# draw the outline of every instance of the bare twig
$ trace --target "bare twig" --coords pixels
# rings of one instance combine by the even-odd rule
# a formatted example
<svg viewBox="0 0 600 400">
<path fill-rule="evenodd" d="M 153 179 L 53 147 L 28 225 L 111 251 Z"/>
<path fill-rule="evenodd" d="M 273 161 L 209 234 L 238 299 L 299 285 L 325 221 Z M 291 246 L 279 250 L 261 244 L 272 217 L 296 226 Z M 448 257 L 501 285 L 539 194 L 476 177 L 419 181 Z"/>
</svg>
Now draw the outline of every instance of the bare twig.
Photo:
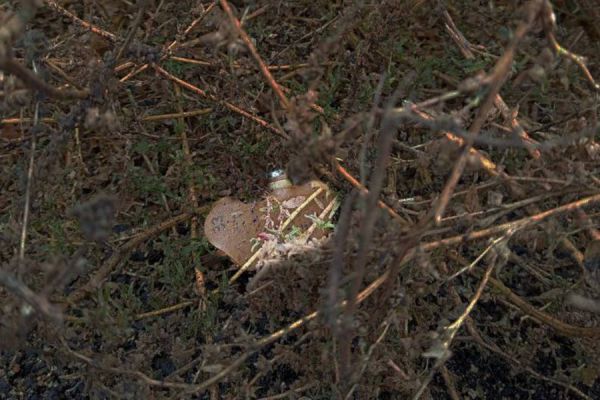
<svg viewBox="0 0 600 400">
<path fill-rule="evenodd" d="M 528 145 L 536 143 L 521 126 L 516 117 L 509 109 L 500 94 L 497 94 L 494 100 L 494 104 L 501 113 L 505 120 L 510 122 L 511 126 L 527 149 L 528 149 L 533 158 L 538 158 L 542 155 L 539 150 L 529 148 Z M 446 29 L 461 51 L 464 57 L 468 59 L 474 59 L 475 55 L 471 49 L 474 47 L 464 36 L 457 27 L 451 17 L 448 11 L 444 10 L 443 14 L 446 21 L 445 25 Z"/>
<path fill-rule="evenodd" d="M 351 185 L 357 189 L 364 195 L 368 195 L 369 190 L 366 188 L 355 178 L 336 160 L 334 160 L 334 165 L 336 169 Z M 381 208 L 385 210 L 391 216 L 402 224 L 404 225 L 408 225 L 408 221 L 391 208 L 391 207 L 381 200 L 378 200 L 377 205 Z"/>
<path fill-rule="evenodd" d="M 292 398 L 296 397 L 298 394 L 309 389 L 317 385 L 316 381 L 296 388 L 294 388 L 279 394 L 258 399 L 259 400 L 276 400 Z"/>
<path fill-rule="evenodd" d="M 440 369 L 440 371 L 442 378 L 443 378 L 447 388 L 448 388 L 448 393 L 451 399 L 454 400 L 460 400 L 460 397 L 456 389 L 453 378 L 452 378 L 451 374 L 448 370 L 444 364 Z"/>
<path fill-rule="evenodd" d="M 183 87 L 208 99 L 222 105 L 231 110 L 249 119 L 279 135 L 286 139 L 290 137 L 283 131 L 277 128 L 255 115 L 227 101 L 221 101 L 215 96 L 171 74 L 158 65 L 153 65 L 154 69 L 160 74 L 175 82 Z"/>
<path fill-rule="evenodd" d="M 34 291 L 14 276 L 6 271 L 2 268 L 0 268 L 0 283 L 11 292 L 23 300 L 29 305 L 46 317 L 56 323 L 62 323 L 62 313 L 60 309 L 49 302 L 47 297 L 36 294 Z M 23 316 L 27 316 L 31 314 L 31 308 L 22 307 L 21 312 Z"/>
<path fill-rule="evenodd" d="M 66 89 L 59 89 L 52 86 L 40 79 L 32 72 L 13 59 L 12 58 L 0 59 L 0 69 L 5 71 L 14 75 L 30 88 L 55 98 L 60 99 L 76 98 L 81 99 L 87 98 L 89 94 L 88 90 Z"/>
<path fill-rule="evenodd" d="M 23 118 L 11 118 L 1 119 L 0 122 L 0 126 L 5 125 L 13 125 L 33 122 L 33 118 L 25 117 Z M 46 117 L 44 118 L 39 118 L 39 122 L 44 123 L 56 123 L 57 121 L 53 118 Z"/>
<path fill-rule="evenodd" d="M 462 235 L 455 236 L 434 242 L 427 243 L 423 245 L 423 250 L 431 250 L 443 246 L 453 245 L 469 241 L 504 233 L 512 229 L 521 229 L 527 226 L 539 223 L 553 216 L 566 212 L 574 211 L 581 207 L 588 206 L 600 202 L 600 194 L 596 194 L 543 212 L 514 221 L 505 223 L 481 230 L 475 231 Z"/>
<path fill-rule="evenodd" d="M 207 8 L 202 14 L 202 15 L 195 19 L 184 31 L 182 36 L 186 37 L 192 29 L 208 15 L 216 5 L 218 0 L 210 4 Z M 146 63 L 131 71 L 127 75 L 120 79 L 120 82 L 124 82 L 147 69 L 150 65 Z M 168 58 L 171 51 L 179 45 L 178 40 L 173 40 L 170 44 L 164 46 L 163 54 L 160 60 L 162 61 Z M 115 68 L 115 72 L 122 69 L 126 66 L 128 67 L 135 66 L 134 62 L 133 64 L 125 63 Z"/>
<path fill-rule="evenodd" d="M 259 54 L 251 39 L 241 26 L 240 21 L 235 17 L 231 8 L 227 0 L 220 0 L 220 4 L 227 15 L 231 23 L 242 40 L 249 50 L 259 67 L 259 69 L 277 96 L 283 108 L 288 109 L 290 105 L 289 101 L 283 92 L 281 88 L 274 78 Z"/>
<path fill-rule="evenodd" d="M 543 0 L 544 14 L 544 27 L 547 39 L 554 51 L 560 56 L 566 57 L 576 63 L 580 68 L 592 86 L 596 91 L 600 90 L 600 85 L 595 80 L 587 67 L 585 58 L 568 50 L 560 45 L 560 44 L 557 40 L 554 32 L 556 24 L 556 18 L 549 0 Z"/>
<path fill-rule="evenodd" d="M 33 127 L 32 131 L 30 152 L 29 163 L 27 171 L 27 178 L 25 196 L 23 217 L 19 250 L 19 259 L 21 269 L 24 261 L 26 241 L 30 210 L 31 192 L 32 188 L 34 164 L 36 147 L 36 134 L 39 112 L 39 102 L 36 102 L 35 106 Z"/>
<path fill-rule="evenodd" d="M 553 328 L 556 332 L 565 336 L 575 337 L 600 338 L 600 328 L 596 327 L 584 327 L 574 326 L 561 321 L 538 309 L 527 302 L 517 295 L 500 281 L 494 278 L 490 278 L 490 283 L 492 287 L 506 297 L 509 302 L 521 309 L 524 313 L 545 324 Z"/>
<path fill-rule="evenodd" d="M 490 278 L 496 263 L 490 263 L 473 297 L 464 311 L 454 322 L 445 328 L 442 338 L 436 343 L 432 349 L 425 354 L 425 356 L 436 358 L 436 362 L 429 373 L 413 397 L 413 400 L 418 400 L 421 396 L 433 378 L 436 372 L 443 366 L 450 356 L 450 347 L 454 338 L 479 300 Z"/>
<path fill-rule="evenodd" d="M 537 379 L 555 384 L 564 387 L 585 399 L 592 400 L 587 396 L 568 382 L 555 379 L 542 375 L 531 368 L 524 364 L 513 356 L 507 353 L 494 343 L 488 343 L 480 334 L 472 318 L 468 316 L 465 322 L 465 327 L 476 343 L 491 352 L 510 362 L 513 366 L 530 374 Z M 455 304 L 457 305 L 461 304 L 460 297 L 454 287 L 450 286 L 450 293 L 455 300 Z"/>
<path fill-rule="evenodd" d="M 378 154 L 369 184 L 369 192 L 366 197 L 364 204 L 365 215 L 360 229 L 358 254 L 353 265 L 354 278 L 347 298 L 348 304 L 345 310 L 340 345 L 340 356 L 341 376 L 342 382 L 349 383 L 349 374 L 352 369 L 350 357 L 350 352 L 353 330 L 350 322 L 356 307 L 358 294 L 364 280 L 366 260 L 378 215 L 377 205 L 385 176 L 385 171 L 391 152 L 394 135 L 397 130 L 398 120 L 392 112 L 392 108 L 397 98 L 397 94 L 389 100 L 386 113 L 381 124 L 381 129 L 377 145 Z M 347 393 L 351 388 L 344 389 Z"/>
<path fill-rule="evenodd" d="M 510 70 L 515 52 L 518 45 L 525 35 L 532 27 L 541 9 L 538 2 L 530 2 L 529 12 L 526 21 L 520 23 L 515 32 L 512 40 L 503 54 L 497 62 L 493 70 L 488 77 L 489 87 L 485 98 L 469 130 L 472 135 L 477 135 L 482 127 L 484 123 L 489 111 L 493 105 L 497 95 Z M 466 165 L 471 148 L 473 144 L 474 139 L 466 139 L 463 150 L 455 164 L 453 169 L 441 193 L 434 212 L 434 219 L 437 225 L 440 223 L 451 195 L 455 188 L 459 180 Z"/>
<path fill-rule="evenodd" d="M 131 239 L 117 250 L 113 254 L 96 272 L 90 279 L 88 283 L 79 288 L 68 296 L 66 301 L 69 305 L 73 305 L 85 298 L 89 294 L 99 287 L 109 274 L 113 272 L 122 259 L 139 245 L 151 237 L 156 235 L 163 231 L 175 226 L 179 223 L 191 218 L 193 214 L 189 213 L 184 213 L 156 225 L 137 235 Z M 195 211 L 201 214 L 204 210 L 208 209 L 208 206 Z"/>
<path fill-rule="evenodd" d="M 337 320 L 338 316 L 335 313 L 335 307 L 339 300 L 340 283 L 345 263 L 344 258 L 344 253 L 346 248 L 346 244 L 351 226 L 351 220 L 353 204 L 356 198 L 356 192 L 352 191 L 344 201 L 334 237 L 334 251 L 329 271 L 328 286 L 328 291 L 326 309 L 327 320 L 334 334 L 338 336 L 339 328 Z"/>
<path fill-rule="evenodd" d="M 517 119 L 515 113 L 510 111 L 499 94 L 497 94 L 494 100 L 494 104 L 506 120 L 510 121 L 511 126 L 518 136 L 520 140 L 534 158 L 538 158 L 540 154 L 539 149 L 573 143 L 569 138 L 562 138 L 551 143 L 538 144 L 530 138 L 526 131 L 522 128 Z M 482 166 L 492 175 L 502 177 L 506 183 L 510 192 L 517 196 L 523 195 L 524 189 L 503 171 L 498 169 L 495 164 L 471 147 L 470 153 L 478 158 Z M 466 39 L 456 26 L 449 13 L 445 10 L 446 28 L 450 36 L 454 39 L 464 56 L 470 59 L 475 57 L 471 49 L 475 47 L 470 43 Z M 576 246 L 567 238 L 562 238 L 560 241 L 561 246 L 570 253 L 573 259 L 581 266 L 583 258 L 582 254 L 578 251 Z M 553 15 L 551 6 L 548 2 L 544 0 L 542 5 L 543 9 L 541 13 L 545 15 L 545 28 L 547 32 L 551 32 L 554 28 Z M 475 135 L 457 135 L 453 132 L 446 131 L 444 133 L 448 139 L 461 144 L 467 136 L 471 136 L 476 142 L 477 138 Z M 413 112 L 426 119 L 433 119 L 418 109 L 413 108 Z M 533 205 L 527 208 L 530 213 L 540 213 L 539 209 Z M 553 231 L 552 227 L 547 227 L 546 231 Z"/>
<path fill-rule="evenodd" d="M 136 315 L 135 319 L 138 320 L 154 317 L 170 313 L 190 306 L 196 302 L 190 301 L 185 301 L 180 303 L 167 307 L 152 311 L 143 313 Z"/>
<path fill-rule="evenodd" d="M 203 115 L 210 114 L 214 110 L 211 108 L 206 108 L 202 109 L 188 111 L 180 111 L 176 113 L 163 114 L 157 115 L 149 115 L 141 118 L 142 121 L 159 121 L 180 118 L 186 118 Z"/>
<path fill-rule="evenodd" d="M 383 327 L 382 333 L 378 337 L 374 343 L 370 346 L 366 354 L 361 361 L 361 367 L 356 372 L 352 378 L 352 385 L 343 400 L 348 400 L 352 398 L 353 395 L 358 387 L 358 383 L 361 377 L 364 373 L 368 365 L 368 363 L 373 353 L 375 348 L 382 342 L 386 335 L 389 329 L 390 325 L 388 322 L 384 322 Z"/>
<path fill-rule="evenodd" d="M 138 10 L 136 16 L 129 29 L 130 29 L 123 43 L 117 52 L 114 60 L 116 62 L 124 55 L 132 41 L 139 26 L 142 21 L 145 12 L 148 5 L 148 0 L 140 0 L 137 2 Z"/>
<path fill-rule="evenodd" d="M 117 36 L 94 25 L 81 19 L 63 7 L 59 5 L 56 1 L 52 0 L 43 0 L 48 6 L 63 15 L 71 19 L 77 24 L 106 39 L 113 43 L 117 41 Z"/>
</svg>

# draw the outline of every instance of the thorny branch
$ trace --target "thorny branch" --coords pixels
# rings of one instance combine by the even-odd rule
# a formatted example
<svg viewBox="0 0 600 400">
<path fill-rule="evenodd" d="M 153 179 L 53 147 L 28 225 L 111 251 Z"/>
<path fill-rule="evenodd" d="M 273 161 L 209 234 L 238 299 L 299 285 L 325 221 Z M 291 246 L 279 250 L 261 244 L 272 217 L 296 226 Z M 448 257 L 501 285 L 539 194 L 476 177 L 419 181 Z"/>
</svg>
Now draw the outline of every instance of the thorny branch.
<svg viewBox="0 0 600 400">
<path fill-rule="evenodd" d="M 397 97 L 396 95 L 390 99 L 382 122 L 378 145 L 378 154 L 369 184 L 369 191 L 362 206 L 365 211 L 365 215 L 361 225 L 360 231 L 358 255 L 353 265 L 354 278 L 347 299 L 347 306 L 344 312 L 340 349 L 341 380 L 346 385 L 350 383 L 350 371 L 352 371 L 352 363 L 350 357 L 353 332 L 351 320 L 355 311 L 357 301 L 357 297 L 364 280 L 366 260 L 374 231 L 376 221 L 379 214 L 377 204 L 382 189 L 387 165 L 391 152 L 393 136 L 397 129 L 398 121 L 392 110 Z M 350 387 L 344 387 L 345 394 L 349 393 Z"/>
</svg>

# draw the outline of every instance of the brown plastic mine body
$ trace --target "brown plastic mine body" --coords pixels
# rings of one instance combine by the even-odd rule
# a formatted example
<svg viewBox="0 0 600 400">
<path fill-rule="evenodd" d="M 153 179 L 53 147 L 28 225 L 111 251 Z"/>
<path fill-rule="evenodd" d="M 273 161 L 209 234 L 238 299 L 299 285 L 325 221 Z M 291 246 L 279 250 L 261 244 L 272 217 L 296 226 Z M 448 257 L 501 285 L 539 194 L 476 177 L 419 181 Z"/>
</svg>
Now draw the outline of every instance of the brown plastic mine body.
<svg viewBox="0 0 600 400">
<path fill-rule="evenodd" d="M 293 231 L 300 235 L 311 229 L 309 238 L 322 238 L 326 232 L 317 224 L 313 231 L 314 220 L 306 216 L 313 216 L 319 217 L 334 198 L 323 183 L 316 181 L 312 181 L 300 186 L 295 186 L 291 184 L 284 174 L 273 177 L 270 184 L 271 190 L 262 200 L 253 203 L 247 204 L 231 198 L 223 198 L 216 202 L 205 221 L 205 234 L 207 238 L 214 246 L 227 254 L 236 264 L 241 265 L 247 262 L 265 238 L 277 238 L 281 240 Z"/>
</svg>

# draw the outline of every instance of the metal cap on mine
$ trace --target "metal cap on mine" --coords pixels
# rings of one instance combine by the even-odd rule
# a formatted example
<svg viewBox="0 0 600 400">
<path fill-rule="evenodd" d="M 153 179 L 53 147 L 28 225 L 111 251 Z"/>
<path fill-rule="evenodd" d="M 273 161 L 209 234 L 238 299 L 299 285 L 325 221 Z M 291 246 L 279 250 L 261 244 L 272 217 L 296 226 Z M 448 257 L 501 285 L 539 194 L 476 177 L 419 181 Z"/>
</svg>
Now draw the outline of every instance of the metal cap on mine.
<svg viewBox="0 0 600 400">
<path fill-rule="evenodd" d="M 267 175 L 270 181 L 269 186 L 271 190 L 279 189 L 291 186 L 291 182 L 287 178 L 287 176 L 284 169 L 277 169 L 269 172 Z"/>
</svg>

